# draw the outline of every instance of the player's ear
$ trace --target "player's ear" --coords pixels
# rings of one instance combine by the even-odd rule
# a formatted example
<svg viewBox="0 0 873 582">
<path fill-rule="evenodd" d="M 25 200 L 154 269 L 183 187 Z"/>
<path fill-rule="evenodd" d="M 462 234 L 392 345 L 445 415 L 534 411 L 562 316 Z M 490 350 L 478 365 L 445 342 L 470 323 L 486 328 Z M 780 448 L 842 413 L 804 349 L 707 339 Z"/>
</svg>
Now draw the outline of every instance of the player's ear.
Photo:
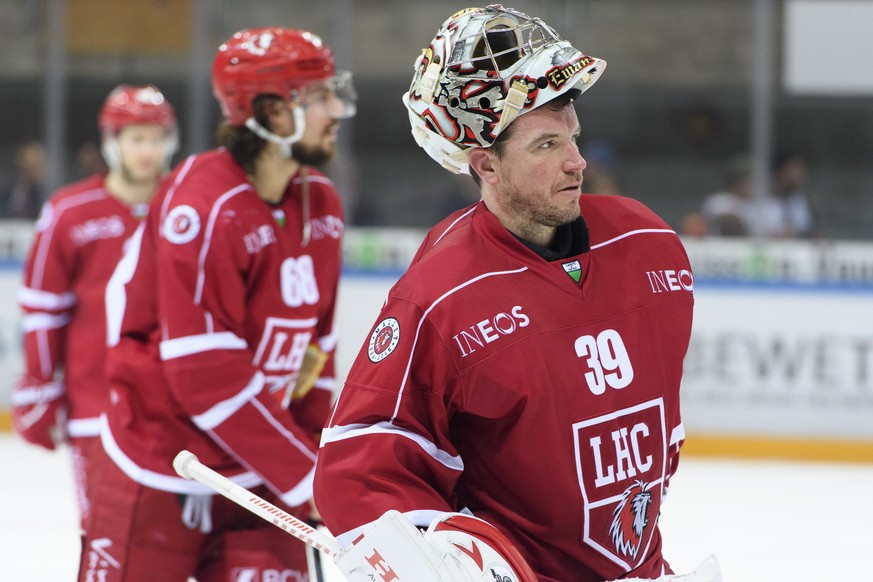
<svg viewBox="0 0 873 582">
<path fill-rule="evenodd" d="M 270 98 L 263 101 L 262 110 L 267 122 L 267 126 L 270 131 L 276 132 L 278 128 L 288 124 L 289 122 L 293 124 L 290 108 L 287 103 L 277 98 Z"/>
<path fill-rule="evenodd" d="M 468 160 L 471 168 L 480 178 L 484 182 L 493 185 L 497 183 L 497 174 L 495 161 L 493 152 L 484 148 L 475 148 L 469 153 Z"/>
</svg>

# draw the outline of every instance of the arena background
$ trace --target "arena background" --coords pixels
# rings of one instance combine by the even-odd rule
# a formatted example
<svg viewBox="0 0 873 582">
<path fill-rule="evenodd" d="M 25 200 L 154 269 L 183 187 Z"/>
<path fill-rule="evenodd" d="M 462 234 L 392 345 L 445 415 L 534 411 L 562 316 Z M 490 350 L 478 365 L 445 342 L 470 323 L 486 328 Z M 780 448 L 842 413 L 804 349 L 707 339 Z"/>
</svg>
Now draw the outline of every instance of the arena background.
<svg viewBox="0 0 873 582">
<path fill-rule="evenodd" d="M 664 517 L 665 547 L 678 570 L 687 571 L 709 552 L 720 554 L 727 581 L 857 579 L 866 570 L 871 504 L 862 501 L 873 482 L 873 157 L 873 0 L 507 0 L 506 4 L 545 19 L 583 51 L 609 61 L 605 75 L 579 106 L 584 156 L 611 171 L 623 194 L 642 200 L 680 231 L 685 217 L 698 211 L 704 196 L 721 188 L 726 164 L 737 152 L 751 154 L 755 196 L 764 193 L 770 156 L 781 149 L 801 153 L 808 165 L 807 189 L 821 221 L 821 235 L 812 240 L 780 241 L 684 237 L 695 272 L 695 322 L 683 386 L 683 410 L 688 438 Z M 400 95 L 407 89 L 414 59 L 446 17 L 467 3 L 399 0 L 0 0 L 0 189 L 14 181 L 18 146 L 39 139 L 49 152 L 44 192 L 80 176 L 79 156 L 84 144 L 97 144 L 96 114 L 107 93 L 119 83 L 157 84 L 178 109 L 183 143 L 177 158 L 211 147 L 219 113 L 209 87 L 210 62 L 218 45 L 237 29 L 274 24 L 316 31 L 335 49 L 340 67 L 353 70 L 359 94 L 359 115 L 342 127 L 339 160 L 326 169 L 345 199 L 348 224 L 339 309 L 339 372 L 342 377 L 367 334 L 386 293 L 408 263 L 425 229 L 445 214 L 476 199 L 470 180 L 444 172 L 413 144 Z M 79 554 L 68 450 L 49 453 L 0 433 L 0 456 L 9 464 L 0 474 L 0 579 L 70 580 Z M 0 220 L 0 431 L 9 431 L 9 385 L 21 366 L 21 320 L 15 297 L 32 229 L 30 220 Z"/>
<path fill-rule="evenodd" d="M 823 224 L 819 238 L 803 241 L 732 240 L 685 237 L 696 276 L 695 332 L 686 365 L 684 407 L 691 453 L 793 456 L 873 461 L 873 285 L 873 74 L 873 37 L 865 33 L 873 19 L 873 0 L 523 0 L 507 4 L 544 18 L 584 51 L 606 59 L 610 66 L 596 89 L 585 94 L 580 106 L 583 153 L 613 174 L 621 192 L 651 206 L 679 231 L 685 216 L 697 212 L 704 197 L 721 188 L 726 161 L 741 151 L 751 154 L 755 196 L 766 189 L 769 157 L 785 148 L 800 153 L 808 164 L 807 190 Z M 335 50 L 339 67 L 353 69 L 359 94 L 359 115 L 342 127 L 339 159 L 326 168 L 345 199 L 348 227 L 339 318 L 341 374 L 356 353 L 388 288 L 407 265 L 425 229 L 450 211 L 476 200 L 471 180 L 444 172 L 414 145 L 400 96 L 408 86 L 414 59 L 442 21 L 462 4 L 399 0 L 323 0 L 319 2 L 260 0 L 0 0 L 0 116 L 0 188 L 15 179 L 15 148 L 31 139 L 41 140 L 49 151 L 44 192 L 77 177 L 81 144 L 99 141 L 95 118 L 106 93 L 118 83 L 155 83 L 178 109 L 183 145 L 177 158 L 212 146 L 219 113 L 208 83 L 216 46 L 238 29 L 275 24 L 314 30 Z M 0 224 L 0 412 L 8 428 L 9 385 L 20 364 L 20 318 L 14 298 L 30 236 L 29 221 Z"/>
</svg>

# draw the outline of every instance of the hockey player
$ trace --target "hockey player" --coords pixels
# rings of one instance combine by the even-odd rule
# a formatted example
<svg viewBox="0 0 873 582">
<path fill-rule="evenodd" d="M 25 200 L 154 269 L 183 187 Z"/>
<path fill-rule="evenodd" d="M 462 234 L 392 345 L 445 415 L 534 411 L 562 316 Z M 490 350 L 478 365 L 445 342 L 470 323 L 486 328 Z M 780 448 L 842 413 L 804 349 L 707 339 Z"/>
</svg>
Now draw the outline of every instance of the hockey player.
<svg viewBox="0 0 873 582">
<path fill-rule="evenodd" d="M 120 85 L 108 95 L 99 113 L 103 155 L 110 169 L 60 189 L 44 206 L 35 226 L 35 235 L 24 270 L 24 281 L 17 297 L 24 312 L 24 373 L 14 384 L 12 395 L 14 428 L 28 441 L 49 449 L 66 440 L 71 447 L 78 504 L 83 523 L 88 510 L 85 482 L 92 450 L 96 446 L 99 429 L 98 418 L 109 393 L 104 372 L 106 332 L 104 302 L 104 289 L 122 253 L 123 245 L 141 221 L 178 144 L 175 110 L 156 87 Z"/>
<path fill-rule="evenodd" d="M 218 135 L 222 148 L 186 158 L 167 178 L 142 228 L 136 232 L 106 291 L 111 401 L 101 425 L 102 450 L 97 459 L 100 483 L 96 490 L 79 580 L 162 580 L 306 580 L 306 547 L 205 487 L 176 476 L 171 462 L 180 449 L 189 449 L 213 469 L 306 519 L 310 501 L 318 436 L 326 418 L 332 394 L 335 341 L 333 323 L 344 221 L 341 203 L 331 181 L 311 166 L 329 161 L 335 150 L 339 120 L 355 113 L 350 74 L 336 72 L 333 54 L 318 36 L 306 31 L 269 27 L 237 32 L 218 49 L 212 71 L 213 90 L 225 118 Z"/>
<path fill-rule="evenodd" d="M 429 232 L 405 276 L 395 285 L 350 372 L 323 433 L 315 482 L 316 504 L 327 527 L 348 547 L 336 562 L 349 580 L 536 580 L 543 582 L 600 581 L 627 577 L 656 578 L 672 572 L 663 554 L 657 518 L 685 436 L 679 407 L 680 380 L 692 322 L 693 276 L 680 240 L 665 222 L 637 201 L 622 197 L 581 195 L 585 161 L 576 144 L 581 129 L 572 102 L 601 76 L 607 63 L 581 53 L 540 20 L 498 5 L 462 10 L 449 18 L 417 60 L 410 90 L 404 97 L 417 143 L 436 161 L 454 173 L 469 173 L 480 185 L 482 201 L 449 216 Z"/>
</svg>

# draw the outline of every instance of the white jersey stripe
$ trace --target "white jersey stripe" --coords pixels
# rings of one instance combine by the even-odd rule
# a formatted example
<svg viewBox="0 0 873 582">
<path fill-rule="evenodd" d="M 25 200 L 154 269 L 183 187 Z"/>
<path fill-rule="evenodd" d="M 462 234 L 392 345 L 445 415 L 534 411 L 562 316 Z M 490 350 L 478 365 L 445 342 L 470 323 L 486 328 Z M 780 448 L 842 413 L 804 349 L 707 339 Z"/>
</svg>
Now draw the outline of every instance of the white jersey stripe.
<svg viewBox="0 0 873 582">
<path fill-rule="evenodd" d="M 240 193 L 252 189 L 249 184 L 243 183 L 229 190 L 219 197 L 211 209 L 204 237 L 203 245 L 198 260 L 198 271 L 196 287 L 194 298 L 195 304 L 200 305 L 202 298 L 203 290 L 205 282 L 205 261 L 211 245 L 212 236 L 217 218 L 223 205 L 227 200 Z"/>
<path fill-rule="evenodd" d="M 106 328 L 107 334 L 107 345 L 111 347 L 119 343 L 122 324 L 127 301 L 126 285 L 132 280 L 139 262 L 139 258 L 145 226 L 145 222 L 142 222 L 129 240 L 123 255 L 107 283 L 105 294 Z"/>
<path fill-rule="evenodd" d="M 251 400 L 253 405 L 262 415 L 269 424 L 279 433 L 283 436 L 296 448 L 305 456 L 315 463 L 316 459 L 316 454 L 310 450 L 308 446 L 300 441 L 294 434 L 286 429 L 271 413 L 267 407 L 261 402 L 257 400 Z"/>
<path fill-rule="evenodd" d="M 16 389 L 10 396 L 10 401 L 12 405 L 16 407 L 47 403 L 60 397 L 65 393 L 65 388 L 63 384 L 59 382 L 48 382 L 48 383 Z"/>
<path fill-rule="evenodd" d="M 364 436 L 377 435 L 390 435 L 403 437 L 412 440 L 433 458 L 448 468 L 457 471 L 463 471 L 464 465 L 461 457 L 452 455 L 440 449 L 436 445 L 419 434 L 398 427 L 390 422 L 381 422 L 373 425 L 357 424 L 327 428 L 322 432 L 321 447 L 332 442 Z"/>
<path fill-rule="evenodd" d="M 59 294 L 27 287 L 22 287 L 18 289 L 17 296 L 20 304 L 24 307 L 33 309 L 54 310 L 68 309 L 74 306 L 77 302 L 77 295 L 73 292 L 67 292 Z"/>
<path fill-rule="evenodd" d="M 34 261 L 32 273 L 31 287 L 38 289 L 42 286 L 46 261 L 51 245 L 51 241 L 55 227 L 59 221 L 60 217 L 67 209 L 86 204 L 93 201 L 107 198 L 106 190 L 102 187 L 96 189 L 88 190 L 68 197 L 55 204 L 49 203 L 52 208 L 52 220 L 40 238 L 39 245 L 34 256 Z"/>
<path fill-rule="evenodd" d="M 641 234 L 661 233 L 666 234 L 677 234 L 671 229 L 639 229 L 637 230 L 629 231 L 606 241 L 591 246 L 591 251 L 608 245 L 630 236 Z"/>
<path fill-rule="evenodd" d="M 326 352 L 331 352 L 336 348 L 338 340 L 338 333 L 331 333 L 329 334 L 318 338 L 318 344 L 320 349 Z"/>
<path fill-rule="evenodd" d="M 453 229 L 455 225 L 463 219 L 470 215 L 476 209 L 477 205 L 473 205 L 468 211 L 464 213 L 451 223 L 448 227 L 437 239 L 433 244 L 433 246 L 439 243 L 441 239 Z"/>
<path fill-rule="evenodd" d="M 158 490 L 185 494 L 214 495 L 215 493 L 211 488 L 197 481 L 162 474 L 140 467 L 121 450 L 114 438 L 108 425 L 107 419 L 104 413 L 100 418 L 101 429 L 100 433 L 102 444 L 108 455 L 124 473 L 134 481 L 141 484 Z M 227 477 L 232 481 L 245 488 L 251 489 L 264 482 L 253 470 Z"/>
<path fill-rule="evenodd" d="M 680 443 L 686 437 L 684 429 L 684 424 L 680 423 L 679 425 L 672 430 L 670 438 L 669 446 L 671 447 Z"/>
<path fill-rule="evenodd" d="M 313 388 L 327 390 L 332 392 L 336 386 L 335 378 L 331 377 L 321 377 L 314 383 Z"/>
<path fill-rule="evenodd" d="M 192 420 L 197 426 L 203 430 L 210 430 L 221 424 L 262 391 L 264 384 L 264 375 L 258 370 L 252 377 L 247 385 L 238 394 L 215 405 L 206 411 L 198 415 L 193 416 Z"/>
<path fill-rule="evenodd" d="M 39 330 L 44 330 L 57 329 L 63 327 L 69 323 L 71 318 L 69 313 L 64 313 L 59 315 L 41 312 L 42 313 L 32 313 L 25 316 L 22 323 L 23 331 L 26 333 Z"/>
<path fill-rule="evenodd" d="M 248 346 L 245 340 L 230 332 L 221 332 L 209 334 L 202 334 L 194 336 L 188 336 L 167 340 L 160 341 L 160 349 L 161 359 L 165 361 L 207 351 L 223 349 L 238 350 L 246 349 Z"/>
<path fill-rule="evenodd" d="M 178 173 L 172 185 L 170 186 L 161 206 L 160 223 L 163 224 L 164 219 L 167 215 L 169 206 L 176 191 L 179 185 L 184 179 L 196 159 L 197 155 L 190 155 L 184 162 L 184 164 Z"/>
<path fill-rule="evenodd" d="M 90 417 L 92 418 L 74 419 L 70 420 L 67 425 L 67 430 L 70 437 L 92 437 L 99 436 L 100 432 L 100 424 L 99 417 Z"/>
<path fill-rule="evenodd" d="M 280 495 L 281 498 L 286 505 L 290 507 L 295 507 L 301 505 L 313 497 L 313 488 L 315 469 L 315 464 L 312 468 L 306 475 L 294 488 Z"/>
<path fill-rule="evenodd" d="M 402 398 L 410 371 L 412 360 L 420 333 L 421 327 L 431 311 L 442 301 L 453 294 L 481 280 L 494 276 L 517 274 L 527 271 L 529 267 L 524 267 L 513 270 L 484 273 L 459 285 L 443 294 L 430 305 L 419 320 L 409 357 L 400 386 L 395 407 L 390 422 L 394 420 L 398 414 Z"/>
</svg>

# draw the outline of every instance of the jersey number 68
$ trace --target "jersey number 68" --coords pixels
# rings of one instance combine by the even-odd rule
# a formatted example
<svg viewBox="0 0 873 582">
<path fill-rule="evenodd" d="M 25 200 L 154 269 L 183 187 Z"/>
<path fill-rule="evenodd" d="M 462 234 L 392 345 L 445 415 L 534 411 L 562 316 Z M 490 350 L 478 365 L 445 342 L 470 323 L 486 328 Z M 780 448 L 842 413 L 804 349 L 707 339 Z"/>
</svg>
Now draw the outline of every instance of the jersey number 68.
<svg viewBox="0 0 873 582">
<path fill-rule="evenodd" d="M 303 255 L 297 258 L 290 257 L 283 261 L 280 268 L 281 282 L 281 292 L 283 300 L 289 307 L 299 307 L 304 304 L 313 305 L 319 301 L 319 293 L 314 271 L 313 261 L 310 255 Z"/>
</svg>

